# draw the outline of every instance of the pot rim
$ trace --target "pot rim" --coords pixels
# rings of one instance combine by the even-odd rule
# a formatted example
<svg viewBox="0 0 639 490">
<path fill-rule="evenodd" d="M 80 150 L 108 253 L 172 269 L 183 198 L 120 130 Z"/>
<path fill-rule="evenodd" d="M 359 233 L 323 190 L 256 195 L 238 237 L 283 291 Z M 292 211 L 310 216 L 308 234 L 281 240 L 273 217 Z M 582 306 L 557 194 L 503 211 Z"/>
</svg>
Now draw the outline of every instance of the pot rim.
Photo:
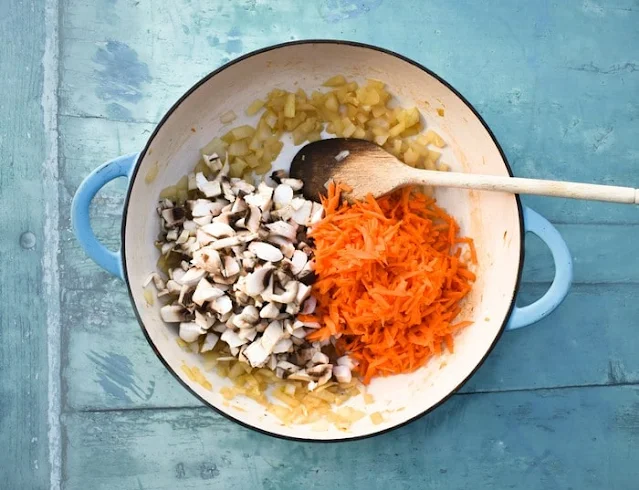
<svg viewBox="0 0 639 490">
<path fill-rule="evenodd" d="M 136 318 L 147 341 L 158 358 L 175 379 L 203 404 L 228 419 L 244 427 L 266 435 L 290 441 L 324 443 L 356 441 L 387 433 L 407 425 L 423 417 L 436 409 L 461 389 L 483 364 L 488 357 L 503 334 L 516 303 L 516 296 L 519 291 L 523 269 L 525 246 L 525 230 L 523 218 L 523 210 L 519 194 L 515 194 L 518 211 L 520 235 L 520 254 L 516 281 L 508 311 L 494 340 L 476 366 L 461 382 L 439 401 L 413 417 L 401 423 L 388 428 L 357 436 L 328 439 L 318 439 L 289 436 L 265 430 L 239 420 L 210 403 L 194 391 L 186 382 L 181 379 L 153 342 L 142 320 L 134 300 L 126 263 L 126 223 L 132 188 L 142 161 L 160 129 L 173 113 L 192 93 L 219 73 L 236 64 L 257 55 L 289 46 L 313 44 L 328 44 L 343 45 L 372 50 L 395 57 L 412 65 L 436 79 L 454 93 L 472 112 L 487 132 L 501 155 L 510 178 L 514 176 L 506 155 L 491 129 L 473 105 L 456 89 L 449 83 L 431 70 L 419 63 L 392 50 L 360 42 L 335 39 L 305 39 L 275 44 L 247 53 L 228 62 L 206 75 L 186 91 L 171 107 L 162 118 L 147 141 L 144 148 L 139 154 L 132 172 L 124 201 L 121 228 L 122 268 L 129 298 L 134 310 Z"/>
</svg>

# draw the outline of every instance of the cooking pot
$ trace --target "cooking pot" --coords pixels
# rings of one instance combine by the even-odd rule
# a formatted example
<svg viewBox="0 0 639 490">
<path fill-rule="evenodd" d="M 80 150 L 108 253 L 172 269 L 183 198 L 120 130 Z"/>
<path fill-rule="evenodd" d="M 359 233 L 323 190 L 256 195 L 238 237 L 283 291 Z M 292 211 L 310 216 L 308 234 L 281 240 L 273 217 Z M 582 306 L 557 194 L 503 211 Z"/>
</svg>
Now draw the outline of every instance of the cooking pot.
<svg viewBox="0 0 639 490">
<path fill-rule="evenodd" d="M 72 221 L 79 243 L 96 263 L 126 283 L 136 317 L 152 349 L 168 370 L 201 401 L 234 421 L 267 434 L 298 440 L 345 440 L 369 436 L 396 428 L 428 413 L 457 391 L 474 373 L 490 353 L 503 332 L 533 324 L 553 311 L 566 296 L 572 279 L 572 262 L 567 246 L 555 228 L 539 214 L 522 205 L 517 195 L 449 189 L 436 190 L 437 202 L 459 221 L 462 234 L 473 237 L 478 255 L 477 280 L 458 318 L 475 322 L 456 336 L 454 353 L 445 353 L 413 373 L 374 379 L 367 389 L 375 402 L 367 404 L 361 394 L 346 403 L 369 414 L 379 412 L 384 420 L 377 424 L 365 416 L 345 431 L 328 424 L 319 431 L 316 425 L 286 425 L 255 402 L 241 397 L 228 403 L 219 392 L 232 382 L 204 369 L 203 358 L 178 346 L 176 328 L 161 321 L 159 300 L 150 306 L 144 296 L 143 282 L 156 268 L 158 252 L 154 245 L 159 229 L 156 207 L 160 191 L 193 170 L 202 148 L 210 139 L 227 131 L 219 117 L 232 109 L 239 116 L 232 125 L 256 122 L 243 113 L 250 103 L 274 88 L 314 90 L 336 73 L 360 81 L 370 78 L 383 80 L 402 103 L 419 107 L 428 127 L 437 130 L 448 144 L 441 158 L 455 171 L 512 176 L 506 157 L 491 130 L 468 101 L 447 82 L 420 64 L 387 50 L 359 43 L 321 40 L 285 43 L 249 53 L 212 72 L 187 91 L 164 116 L 140 153 L 115 158 L 93 171 L 78 188 L 72 207 Z M 92 198 L 105 184 L 119 176 L 129 179 L 121 226 L 121 249 L 114 253 L 99 243 L 90 228 L 89 208 Z M 555 277 L 548 291 L 536 302 L 523 308 L 515 305 L 524 259 L 524 233 L 532 232 L 549 246 L 555 265 Z M 286 169 L 296 149 L 288 141 L 273 167 Z M 213 387 L 190 380 L 182 366 L 199 367 Z"/>
</svg>

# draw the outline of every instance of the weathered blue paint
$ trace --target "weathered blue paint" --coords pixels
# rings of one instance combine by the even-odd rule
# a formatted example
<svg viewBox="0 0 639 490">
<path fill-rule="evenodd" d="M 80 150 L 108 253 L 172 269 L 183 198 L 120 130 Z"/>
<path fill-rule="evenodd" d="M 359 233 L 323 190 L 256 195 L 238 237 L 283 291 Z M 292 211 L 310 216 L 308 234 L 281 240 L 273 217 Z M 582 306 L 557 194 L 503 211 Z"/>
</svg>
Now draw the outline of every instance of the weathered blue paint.
<svg viewBox="0 0 639 490">
<path fill-rule="evenodd" d="M 90 351 L 87 355 L 88 359 L 95 364 L 97 375 L 97 381 L 107 395 L 113 396 L 121 402 L 132 404 L 132 396 L 144 401 L 149 400 L 153 394 L 155 386 L 155 382 L 151 380 L 146 387 L 140 386 L 141 381 L 136 377 L 131 360 L 123 355 L 112 352 L 102 353 L 94 351 Z"/>
<path fill-rule="evenodd" d="M 0 1 L 0 109 L 7 116 L 0 121 L 0 193 L 7 217 L 0 242 L 0 279 L 3 303 L 0 313 L 0 437 L 7 446 L 0 457 L 0 486 L 10 488 L 49 488 L 47 429 L 47 358 L 57 370 L 55 341 L 46 349 L 45 329 L 61 327 L 62 373 L 52 372 L 50 380 L 62 375 L 65 438 L 63 488 L 262 488 L 513 488 L 634 489 L 639 478 L 639 405 L 638 266 L 639 218 L 636 207 L 529 197 L 523 201 L 554 222 L 573 254 L 575 285 L 561 307 L 535 327 L 505 334 L 482 368 L 456 397 L 428 417 L 386 437 L 340 446 L 294 444 L 253 434 L 197 406 L 154 357 L 133 318 L 122 282 L 96 266 L 74 240 L 69 217 L 72 196 L 83 179 L 106 158 L 139 150 L 167 108 L 200 77 L 236 55 L 277 42 L 308 37 L 345 38 L 383 45 L 420 61 L 453 83 L 480 110 L 503 145 L 516 175 L 637 186 L 638 79 L 639 9 L 636 0 L 488 1 L 409 2 L 397 0 L 254 1 L 60 0 L 59 161 L 48 162 L 40 180 L 45 140 L 59 141 L 51 125 L 44 134 L 40 107 L 44 34 L 42 1 Z M 111 249 L 119 248 L 118 230 L 125 182 L 112 181 L 94 198 L 90 213 L 96 238 Z M 543 242 L 528 239 L 521 305 L 541 297 L 554 275 L 551 257 Z M 20 238 L 26 231 L 35 234 L 35 246 L 23 248 Z M 59 253 L 47 249 L 59 236 Z M 41 255 L 53 269 L 41 267 Z M 49 84 L 45 96 L 56 98 Z"/>
<path fill-rule="evenodd" d="M 107 41 L 105 46 L 98 48 L 93 58 L 94 62 L 101 67 L 96 71 L 99 81 L 96 91 L 97 96 L 106 101 L 117 100 L 135 103 L 142 99 L 142 84 L 151 81 L 147 64 L 139 61 L 137 53 L 124 43 L 116 41 Z"/>
</svg>

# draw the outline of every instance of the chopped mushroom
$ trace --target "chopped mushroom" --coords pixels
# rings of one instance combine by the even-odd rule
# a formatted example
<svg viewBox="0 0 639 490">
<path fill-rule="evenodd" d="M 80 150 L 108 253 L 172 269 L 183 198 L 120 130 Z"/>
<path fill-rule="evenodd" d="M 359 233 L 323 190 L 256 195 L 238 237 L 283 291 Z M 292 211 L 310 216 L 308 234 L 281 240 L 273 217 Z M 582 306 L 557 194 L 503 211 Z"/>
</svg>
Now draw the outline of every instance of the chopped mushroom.
<svg viewBox="0 0 639 490">
<path fill-rule="evenodd" d="M 179 335 L 181 339 L 188 343 L 194 342 L 202 335 L 206 333 L 206 330 L 201 327 L 201 326 L 194 322 L 181 322 L 179 328 Z"/>
<path fill-rule="evenodd" d="M 184 321 L 186 317 L 185 312 L 185 308 L 180 305 L 167 305 L 162 307 L 160 311 L 163 321 L 169 323 L 173 323 L 180 322 Z"/>
<path fill-rule="evenodd" d="M 311 284 L 315 281 L 313 251 L 309 244 L 310 225 L 323 218 L 323 207 L 302 197 L 303 181 L 289 178 L 282 170 L 271 175 L 277 186 L 272 187 L 263 182 L 256 187 L 240 179 L 229 177 L 230 166 L 228 160 L 223 164 L 217 154 L 202 156 L 204 164 L 218 175 L 211 180 L 200 172 L 188 175 L 188 200 L 177 202 L 165 199 L 158 203 L 157 211 L 161 221 L 157 247 L 171 262 L 167 282 L 156 272 L 146 279 L 144 287 L 153 282 L 159 297 L 168 297 L 171 303 L 160 308 L 161 318 L 168 323 L 179 323 L 179 338 L 191 344 L 191 349 L 203 353 L 221 349 L 218 362 L 235 359 L 255 367 L 265 367 L 275 372 L 276 377 L 306 381 L 311 390 L 333 379 L 344 383 L 355 367 L 348 357 L 339 358 L 334 368 L 328 353 L 332 341 L 312 342 L 305 337 L 309 331 L 320 327 L 319 323 L 296 321 L 296 314 L 313 314 L 318 302 L 311 294 Z"/>
</svg>

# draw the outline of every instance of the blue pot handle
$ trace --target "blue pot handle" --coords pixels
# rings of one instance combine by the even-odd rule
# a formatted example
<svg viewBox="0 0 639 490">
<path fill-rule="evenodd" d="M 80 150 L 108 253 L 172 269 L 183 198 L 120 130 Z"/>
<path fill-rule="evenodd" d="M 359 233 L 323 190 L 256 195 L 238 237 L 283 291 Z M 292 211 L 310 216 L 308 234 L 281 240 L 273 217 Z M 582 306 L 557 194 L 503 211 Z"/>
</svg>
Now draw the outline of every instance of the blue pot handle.
<svg viewBox="0 0 639 490">
<path fill-rule="evenodd" d="M 93 232 L 90 222 L 89 210 L 91 202 L 99 190 L 109 182 L 119 177 L 125 177 L 129 180 L 133 168 L 137 160 L 138 154 L 136 153 L 114 159 L 100 166 L 87 176 L 77 190 L 73 199 L 71 210 L 71 218 L 74 231 L 79 242 L 86 254 L 101 267 L 110 273 L 122 279 L 124 278 L 120 251 L 114 252 L 108 249 L 98 241 Z"/>
<path fill-rule="evenodd" d="M 548 315 L 557 308 L 567 295 L 573 278 L 573 266 L 570 252 L 565 242 L 555 227 L 541 215 L 526 206 L 523 211 L 525 232 L 533 233 L 546 243 L 552 254 L 555 267 L 555 277 L 549 289 L 544 296 L 532 304 L 524 307 L 514 307 L 506 330 L 512 330 L 527 326 L 537 322 Z"/>
</svg>

